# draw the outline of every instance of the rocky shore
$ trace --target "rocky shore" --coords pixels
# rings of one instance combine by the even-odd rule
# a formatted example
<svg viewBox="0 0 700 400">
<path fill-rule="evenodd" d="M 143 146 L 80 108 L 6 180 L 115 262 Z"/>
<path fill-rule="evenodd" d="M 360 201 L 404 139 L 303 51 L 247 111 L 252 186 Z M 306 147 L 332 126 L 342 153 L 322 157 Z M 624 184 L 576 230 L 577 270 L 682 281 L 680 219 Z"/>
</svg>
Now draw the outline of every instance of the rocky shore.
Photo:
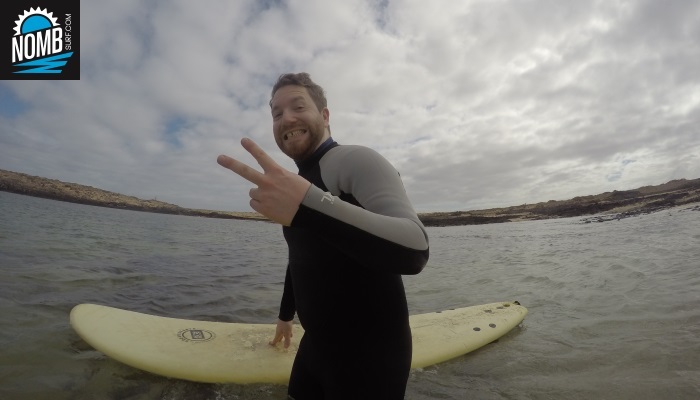
<svg viewBox="0 0 700 400">
<path fill-rule="evenodd" d="M 577 197 L 569 200 L 544 202 L 510 207 L 482 210 L 427 213 L 419 214 L 420 218 L 426 226 L 448 226 L 484 224 L 583 216 L 582 222 L 605 222 L 693 203 L 700 203 L 700 179 L 687 180 L 681 179 L 654 186 L 646 186 L 633 190 L 608 192 L 596 195 Z M 214 218 L 268 220 L 261 215 L 253 212 L 231 212 L 184 208 L 157 200 L 144 200 L 87 186 L 38 177 L 0 169 L 0 191 L 89 205 L 149 212 Z M 700 210 L 700 206 L 695 206 L 694 210 Z"/>
<path fill-rule="evenodd" d="M 585 223 L 610 221 L 655 212 L 674 207 L 695 203 L 700 203 L 700 179 L 679 179 L 655 186 L 645 186 L 633 190 L 606 192 L 602 194 L 576 197 L 569 200 L 557 201 L 551 200 L 546 202 L 509 207 L 474 211 L 460 211 L 445 213 L 434 213 L 421 215 L 422 220 L 426 226 L 446 226 L 509 222 L 558 218 L 576 217 L 580 216 L 585 217 L 581 221 Z M 692 210 L 698 210 L 700 206 L 696 206 Z"/>
<path fill-rule="evenodd" d="M 107 191 L 88 186 L 64 182 L 0 169 L 0 191 L 4 191 L 24 195 L 88 205 L 147 212 L 216 218 L 268 220 L 260 214 L 252 212 L 231 212 L 184 208 L 168 203 L 156 200 L 143 200 L 135 197 Z"/>
</svg>

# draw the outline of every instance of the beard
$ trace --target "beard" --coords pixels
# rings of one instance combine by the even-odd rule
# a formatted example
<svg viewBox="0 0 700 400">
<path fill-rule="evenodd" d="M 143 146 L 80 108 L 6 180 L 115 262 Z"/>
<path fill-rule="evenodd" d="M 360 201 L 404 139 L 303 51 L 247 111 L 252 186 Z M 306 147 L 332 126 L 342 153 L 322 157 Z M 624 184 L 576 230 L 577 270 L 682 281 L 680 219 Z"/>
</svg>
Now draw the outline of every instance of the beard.
<svg viewBox="0 0 700 400">
<path fill-rule="evenodd" d="M 290 127 L 284 127 L 280 132 L 288 132 L 296 130 L 302 132 L 286 138 L 281 134 L 275 135 L 275 139 L 280 150 L 286 155 L 297 162 L 302 161 L 311 156 L 315 151 L 324 141 L 327 138 L 325 124 L 322 118 L 310 125 L 296 124 L 296 126 Z"/>
</svg>

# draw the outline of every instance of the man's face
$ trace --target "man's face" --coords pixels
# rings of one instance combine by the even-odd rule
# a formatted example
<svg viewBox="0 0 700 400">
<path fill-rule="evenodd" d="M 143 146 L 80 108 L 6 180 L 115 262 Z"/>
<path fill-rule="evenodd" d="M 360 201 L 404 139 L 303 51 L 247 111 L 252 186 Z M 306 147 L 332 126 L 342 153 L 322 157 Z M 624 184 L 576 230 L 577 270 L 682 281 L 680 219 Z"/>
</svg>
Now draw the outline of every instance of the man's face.
<svg viewBox="0 0 700 400">
<path fill-rule="evenodd" d="M 271 104 L 271 109 L 273 121 L 273 134 L 278 147 L 288 156 L 296 161 L 302 161 L 308 157 L 330 136 L 326 129 L 329 121 L 329 112 L 327 108 L 319 111 L 305 87 L 293 85 L 288 85 L 278 89 L 272 99 Z"/>
</svg>

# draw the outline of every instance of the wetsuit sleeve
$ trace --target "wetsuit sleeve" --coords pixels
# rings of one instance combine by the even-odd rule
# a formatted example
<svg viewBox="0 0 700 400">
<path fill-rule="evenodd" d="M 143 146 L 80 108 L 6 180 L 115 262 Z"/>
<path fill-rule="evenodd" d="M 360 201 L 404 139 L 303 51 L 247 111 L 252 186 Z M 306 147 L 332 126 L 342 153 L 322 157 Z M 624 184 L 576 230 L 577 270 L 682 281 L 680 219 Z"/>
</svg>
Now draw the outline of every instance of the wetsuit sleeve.
<svg viewBox="0 0 700 400">
<path fill-rule="evenodd" d="M 299 227 L 318 231 L 327 242 L 361 264 L 372 269 L 401 274 L 418 274 L 428 261 L 429 247 L 427 233 L 409 201 L 399 174 L 387 160 L 373 150 L 358 146 L 339 146 L 328 153 L 321 161 L 321 176 L 329 192 L 325 192 L 315 185 L 311 186 L 292 222 L 292 227 Z M 351 195 L 361 207 L 342 200 L 340 195 Z"/>
<path fill-rule="evenodd" d="M 289 321 L 293 320 L 296 312 L 296 308 L 293 288 L 291 276 L 289 266 L 287 268 L 285 279 L 284 289 L 280 307 L 280 310 L 278 318 L 283 321 Z"/>
</svg>

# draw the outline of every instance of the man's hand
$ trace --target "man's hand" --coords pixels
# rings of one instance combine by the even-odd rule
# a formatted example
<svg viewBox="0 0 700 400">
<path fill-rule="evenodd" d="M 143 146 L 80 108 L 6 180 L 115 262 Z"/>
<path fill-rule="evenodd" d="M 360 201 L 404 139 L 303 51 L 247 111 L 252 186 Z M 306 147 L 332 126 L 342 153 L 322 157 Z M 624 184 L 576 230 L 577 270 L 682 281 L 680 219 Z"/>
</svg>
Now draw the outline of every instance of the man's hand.
<svg viewBox="0 0 700 400">
<path fill-rule="evenodd" d="M 274 346 L 278 343 L 284 338 L 284 349 L 289 348 L 293 334 L 292 329 L 293 325 L 293 321 L 286 321 L 278 320 L 276 328 L 275 336 L 272 341 L 269 342 L 270 345 Z"/>
<path fill-rule="evenodd" d="M 250 139 L 244 137 L 241 141 L 242 146 L 254 157 L 263 170 L 263 174 L 245 164 L 228 156 L 220 155 L 217 159 L 218 164 L 236 173 L 245 179 L 257 185 L 257 187 L 250 190 L 250 206 L 256 211 L 273 221 L 286 226 L 290 225 L 311 183 L 302 177 L 287 170 L 280 166 L 270 157 L 254 142 Z"/>
</svg>

